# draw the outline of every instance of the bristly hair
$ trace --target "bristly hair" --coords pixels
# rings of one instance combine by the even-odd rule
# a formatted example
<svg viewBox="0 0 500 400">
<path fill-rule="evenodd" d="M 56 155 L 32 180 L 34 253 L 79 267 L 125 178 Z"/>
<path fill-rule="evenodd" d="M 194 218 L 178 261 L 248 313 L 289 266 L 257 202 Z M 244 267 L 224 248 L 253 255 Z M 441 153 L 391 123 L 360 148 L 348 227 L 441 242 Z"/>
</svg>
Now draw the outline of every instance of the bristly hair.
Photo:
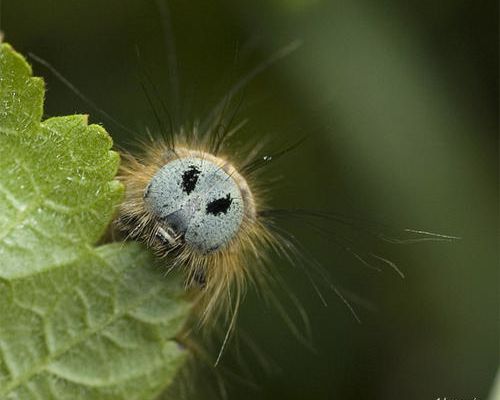
<svg viewBox="0 0 500 400">
<path fill-rule="evenodd" d="M 393 243 L 411 243 L 427 240 L 455 240 L 455 237 L 410 229 L 398 230 L 395 236 L 392 229 L 332 213 L 298 209 L 269 209 L 266 203 L 266 193 L 271 190 L 267 182 L 258 176 L 269 163 L 277 160 L 302 144 L 304 139 L 263 157 L 258 157 L 263 142 L 229 152 L 226 143 L 247 121 L 236 123 L 243 97 L 237 99 L 238 93 L 254 78 L 276 62 L 294 51 L 301 44 L 295 41 L 279 50 L 268 59 L 258 65 L 233 85 L 200 124 L 201 131 L 196 127 L 181 127 L 179 119 L 179 91 L 174 42 L 167 43 L 170 63 L 169 67 L 173 104 L 169 108 L 158 91 L 148 69 L 141 63 L 140 82 L 163 139 L 154 139 L 142 144 L 142 153 L 136 156 L 123 151 L 119 179 L 126 185 L 126 196 L 114 225 L 130 238 L 142 241 L 165 260 L 166 271 L 184 269 L 188 288 L 195 286 L 197 311 L 194 315 L 202 324 L 219 322 L 222 317 L 227 328 L 216 363 L 217 364 L 235 324 L 242 298 L 250 284 L 260 293 L 271 300 L 297 338 L 303 337 L 278 300 L 271 284 L 281 282 L 276 270 L 271 270 L 268 256 L 274 252 L 303 269 L 322 301 L 326 304 L 307 267 L 343 301 L 358 321 L 358 316 L 338 287 L 331 282 L 321 265 L 308 255 L 292 234 L 280 227 L 279 220 L 294 219 L 306 226 L 324 233 L 337 245 L 351 254 L 364 265 L 379 270 L 371 261 L 387 265 L 403 277 L 402 273 L 394 263 L 374 253 L 362 254 L 351 241 L 316 224 L 320 220 L 346 224 L 354 229 Z M 144 200 L 144 193 L 155 174 L 166 164 L 189 154 L 209 159 L 239 182 L 239 186 L 248 188 L 246 212 L 237 234 L 224 246 L 210 254 L 202 254 L 181 243 L 174 247 L 165 245 L 159 234 L 161 227 L 157 218 L 148 208 Z M 31 55 L 32 59 L 45 66 L 67 87 L 109 121 L 136 138 L 136 133 L 102 110 L 48 63 L 36 56 Z M 171 38 L 167 5 L 158 0 L 159 10 L 163 15 L 165 38 Z M 293 294 L 286 292 L 297 307 L 307 330 L 307 318 Z M 416 235 L 406 239 L 400 239 L 400 232 Z"/>
<path fill-rule="evenodd" d="M 158 140 L 143 144 L 143 152 L 139 157 L 123 152 L 119 178 L 126 187 L 125 198 L 119 209 L 119 215 L 115 222 L 116 227 L 131 239 L 142 241 L 164 260 L 168 271 L 180 269 L 185 270 L 187 287 L 200 287 L 198 298 L 200 321 L 204 323 L 215 321 L 222 316 L 229 325 L 228 331 L 234 327 L 234 323 L 242 297 L 249 283 L 261 288 L 268 285 L 264 282 L 270 274 L 265 271 L 267 249 L 280 247 L 276 237 L 266 226 L 259 214 L 265 201 L 255 173 L 249 173 L 243 179 L 239 174 L 239 166 L 248 164 L 255 153 L 255 148 L 239 153 L 241 159 L 225 159 L 223 152 L 224 146 L 209 135 L 200 135 L 194 127 L 188 134 L 182 130 L 176 137 L 176 144 L 173 148 L 169 141 Z M 171 161 L 184 158 L 189 155 L 193 155 L 215 162 L 248 193 L 242 193 L 246 204 L 244 217 L 237 234 L 224 246 L 210 254 L 203 254 L 181 242 L 177 247 L 166 246 L 158 232 L 162 228 L 161 223 L 148 207 L 144 200 L 144 192 L 158 170 Z M 217 158 L 211 154 L 215 151 L 223 154 Z"/>
<path fill-rule="evenodd" d="M 277 51 L 236 82 L 201 122 L 194 122 L 192 127 L 181 126 L 173 114 L 156 88 L 150 73 L 144 65 L 140 63 L 140 83 L 151 109 L 159 131 L 164 137 L 155 140 L 146 127 L 148 142 L 137 138 L 136 133 L 106 112 L 76 87 L 48 62 L 37 56 L 30 54 L 32 59 L 50 70 L 65 86 L 107 120 L 134 137 L 134 145 L 139 144 L 139 152 L 133 154 L 119 148 L 122 158 L 118 177 L 126 186 L 126 197 L 119 209 L 119 216 L 114 222 L 114 230 L 123 231 L 127 239 L 135 239 L 143 242 L 165 261 L 168 270 L 181 269 L 186 272 L 186 286 L 199 286 L 197 305 L 200 324 L 215 323 L 221 318 L 225 321 L 226 333 L 216 364 L 219 360 L 230 335 L 234 328 L 241 300 L 249 285 L 253 285 L 259 294 L 273 298 L 271 282 L 280 280 L 269 269 L 268 255 L 274 252 L 290 257 L 292 245 L 272 229 L 271 221 L 261 210 L 265 210 L 266 194 L 270 189 L 259 176 L 264 167 L 300 145 L 302 140 L 282 150 L 263 157 L 258 157 L 264 141 L 228 152 L 227 143 L 248 121 L 237 117 L 244 97 L 237 98 L 239 92 L 253 79 L 278 61 L 296 50 L 300 45 L 300 41 L 294 41 Z M 223 247 L 211 254 L 200 254 L 187 246 L 167 247 L 162 242 L 158 233 L 161 227 L 157 219 L 148 208 L 144 200 L 144 192 L 158 170 L 171 161 L 193 153 L 205 158 L 210 158 L 231 177 L 242 180 L 251 194 L 247 212 L 235 237 Z M 172 80 L 176 81 L 175 61 L 170 68 Z M 280 309 L 282 316 L 287 319 L 286 312 Z M 295 330 L 292 322 L 288 325 Z"/>
</svg>

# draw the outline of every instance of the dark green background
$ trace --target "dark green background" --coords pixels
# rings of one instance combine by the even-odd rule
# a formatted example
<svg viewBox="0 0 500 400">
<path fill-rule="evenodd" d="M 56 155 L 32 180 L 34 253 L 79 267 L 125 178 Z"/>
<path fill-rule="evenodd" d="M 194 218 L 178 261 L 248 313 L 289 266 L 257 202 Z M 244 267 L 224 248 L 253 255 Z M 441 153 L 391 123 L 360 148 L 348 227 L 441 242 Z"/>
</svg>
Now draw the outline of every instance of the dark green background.
<svg viewBox="0 0 500 400">
<path fill-rule="evenodd" d="M 490 389 L 498 362 L 498 77 L 497 6 L 495 2 L 445 1 L 353 0 L 177 1 L 170 2 L 180 68 L 181 101 L 177 104 L 185 121 L 203 117 L 229 86 L 280 47 L 298 38 L 304 42 L 300 49 L 253 81 L 247 88 L 241 117 L 251 119 L 241 137 L 271 137 L 271 147 L 287 145 L 305 134 L 311 138 L 295 152 L 269 168 L 268 175 L 283 178 L 276 184 L 269 179 L 273 205 L 328 210 L 403 227 L 414 227 L 462 236 L 461 242 L 390 246 L 375 240 L 361 240 L 355 232 L 347 233 L 360 247 L 392 259 L 406 272 L 404 281 L 388 268 L 380 273 L 368 269 L 334 244 L 334 236 L 317 235 L 305 222 L 289 221 L 285 226 L 295 233 L 338 285 L 369 302 L 365 308 L 356 305 L 363 322 L 359 326 L 336 295 L 327 292 L 328 307 L 323 307 L 302 271 L 278 260 L 275 267 L 310 316 L 315 352 L 300 344 L 273 308 L 251 293 L 243 309 L 239 326 L 279 370 L 264 371 L 253 351 L 242 342 L 238 363 L 229 354 L 221 371 L 230 399 L 433 399 L 486 399 Z M 154 118 L 139 85 L 140 62 L 149 69 L 160 92 L 168 94 L 167 59 L 160 18 L 153 1 L 3 0 L 0 26 L 9 42 L 22 53 L 32 52 L 50 62 L 105 110 L 141 136 L 147 126 L 155 130 Z M 102 122 L 119 145 L 125 146 L 135 139 L 96 113 L 41 66 L 34 65 L 35 73 L 47 80 L 46 116 L 90 112 L 93 122 Z M 213 385 L 199 383 L 192 398 L 215 397 Z M 244 383 L 225 371 L 224 367 L 244 377 Z M 327 229 L 339 233 L 342 228 L 332 223 Z M 139 46 L 143 57 L 138 61 L 134 47 Z M 289 313 L 296 319 L 296 313 L 288 303 Z"/>
</svg>

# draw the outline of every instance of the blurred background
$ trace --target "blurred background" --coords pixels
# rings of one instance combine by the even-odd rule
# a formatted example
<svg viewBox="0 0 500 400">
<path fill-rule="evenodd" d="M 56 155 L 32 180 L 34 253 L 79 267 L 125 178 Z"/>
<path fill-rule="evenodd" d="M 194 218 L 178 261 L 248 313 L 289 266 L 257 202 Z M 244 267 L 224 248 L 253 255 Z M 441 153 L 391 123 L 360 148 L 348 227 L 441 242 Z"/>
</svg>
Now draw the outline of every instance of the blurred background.
<svg viewBox="0 0 500 400">
<path fill-rule="evenodd" d="M 310 319 L 313 350 L 299 342 L 274 308 L 250 292 L 241 312 L 239 328 L 253 343 L 240 342 L 238 357 L 227 356 L 220 369 L 230 399 L 486 399 L 493 382 L 499 356 L 498 292 L 498 75 L 497 2 L 364 0 L 320 0 L 188 1 L 172 0 L 169 4 L 179 67 L 179 100 L 173 106 L 183 122 L 205 117 L 229 88 L 282 47 L 300 39 L 302 46 L 255 78 L 245 89 L 240 117 L 250 119 L 241 134 L 242 140 L 270 138 L 270 149 L 281 148 L 306 135 L 306 144 L 271 166 L 265 176 L 281 178 L 277 183 L 269 179 L 272 206 L 326 210 L 402 228 L 408 227 L 461 236 L 461 241 L 391 246 L 326 219 L 321 222 L 328 235 L 295 218 L 283 222 L 285 227 L 296 235 L 307 250 L 306 258 L 314 257 L 349 298 L 363 322 L 358 324 L 343 302 L 333 292 L 323 291 L 328 304 L 325 308 L 302 270 L 277 259 L 275 267 L 284 278 L 286 288 L 275 288 L 280 298 L 286 289 L 297 297 Z M 147 68 L 158 91 L 168 97 L 171 92 L 168 51 L 158 7 L 154 1 L 134 0 L 3 0 L 0 25 L 8 42 L 24 54 L 31 52 L 50 62 L 78 88 L 136 134 L 131 135 L 91 109 L 41 65 L 34 65 L 34 72 L 47 81 L 46 116 L 89 113 L 93 122 L 103 123 L 118 145 L 125 147 L 145 133 L 145 128 L 157 129 L 151 109 L 140 87 L 141 69 Z M 387 266 L 375 272 L 337 245 L 340 232 L 363 252 L 373 252 L 396 262 L 407 277 L 403 280 Z M 202 399 L 219 397 L 218 390 L 198 384 L 191 397 Z M 291 303 L 284 303 L 292 319 L 298 320 L 298 312 Z"/>
</svg>

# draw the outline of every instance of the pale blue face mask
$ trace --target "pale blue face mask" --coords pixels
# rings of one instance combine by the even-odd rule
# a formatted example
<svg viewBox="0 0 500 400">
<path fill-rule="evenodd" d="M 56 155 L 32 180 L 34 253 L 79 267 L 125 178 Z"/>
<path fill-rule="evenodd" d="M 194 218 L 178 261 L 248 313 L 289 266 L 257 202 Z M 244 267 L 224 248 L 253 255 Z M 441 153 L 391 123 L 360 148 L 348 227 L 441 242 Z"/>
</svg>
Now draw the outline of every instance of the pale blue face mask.
<svg viewBox="0 0 500 400">
<path fill-rule="evenodd" d="M 205 254 L 215 251 L 227 244 L 237 233 L 240 228 L 245 212 L 244 200 L 240 189 L 237 183 L 224 167 L 201 157 L 191 156 L 170 161 L 157 171 L 144 193 L 144 199 L 151 212 L 156 216 L 161 227 L 158 232 L 159 238 L 168 244 L 174 246 L 182 242 L 199 252 Z"/>
</svg>

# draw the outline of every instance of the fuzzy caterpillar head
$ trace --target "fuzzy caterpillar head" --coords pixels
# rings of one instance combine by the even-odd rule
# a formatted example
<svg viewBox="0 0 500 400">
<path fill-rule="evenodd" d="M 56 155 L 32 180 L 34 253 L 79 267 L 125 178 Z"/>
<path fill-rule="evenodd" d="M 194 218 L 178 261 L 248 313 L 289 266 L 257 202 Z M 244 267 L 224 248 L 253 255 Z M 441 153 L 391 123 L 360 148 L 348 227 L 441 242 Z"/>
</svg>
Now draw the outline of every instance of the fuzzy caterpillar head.
<svg viewBox="0 0 500 400">
<path fill-rule="evenodd" d="M 230 163 L 207 153 L 185 149 L 179 149 L 174 152 L 170 150 L 166 157 L 166 163 L 152 178 L 143 195 L 145 206 L 158 220 L 158 241 L 171 249 L 184 245 L 200 255 L 206 255 L 217 251 L 225 246 L 238 234 L 244 219 L 251 223 L 255 218 L 255 206 L 252 194 L 246 181 Z"/>
<path fill-rule="evenodd" d="M 257 209 L 261 203 L 258 186 L 253 185 L 240 173 L 240 169 L 225 158 L 209 153 L 210 145 L 204 142 L 173 147 L 162 141 L 155 141 L 145 146 L 143 157 L 139 158 L 125 153 L 120 176 L 126 187 L 126 197 L 120 208 L 116 226 L 130 238 L 142 241 L 160 257 L 165 259 L 168 269 L 184 269 L 188 286 L 201 286 L 200 296 L 203 309 L 201 314 L 204 321 L 221 311 L 233 312 L 249 281 L 263 280 L 265 276 L 260 265 L 264 265 L 265 249 L 278 243 L 275 237 L 262 222 Z"/>
</svg>

